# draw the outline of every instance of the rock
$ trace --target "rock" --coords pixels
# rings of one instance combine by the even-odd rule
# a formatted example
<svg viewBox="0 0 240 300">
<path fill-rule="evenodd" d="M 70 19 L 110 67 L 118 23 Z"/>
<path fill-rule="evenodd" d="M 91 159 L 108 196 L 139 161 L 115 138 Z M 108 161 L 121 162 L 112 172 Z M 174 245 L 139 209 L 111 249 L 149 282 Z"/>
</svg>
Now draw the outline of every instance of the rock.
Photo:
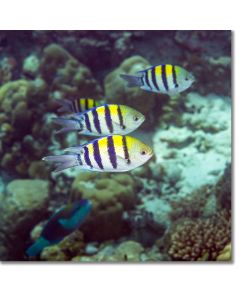
<svg viewBox="0 0 240 300">
<path fill-rule="evenodd" d="M 7 185 L 5 197 L 3 199 L 0 204 L 1 217 L 0 220 L 0 233 L 2 237 L 1 243 L 6 249 L 6 253 L 4 257 L 1 257 L 2 260 L 22 260 L 24 256 L 24 252 L 27 246 L 26 242 L 28 239 L 30 231 L 34 226 L 37 223 L 43 218 L 47 211 L 47 207 L 49 195 L 49 185 L 48 181 L 40 180 L 31 180 L 25 179 L 23 180 L 13 180 Z"/>
<path fill-rule="evenodd" d="M 216 195 L 218 203 L 218 207 L 221 209 L 224 209 L 231 210 L 231 201 L 232 203 L 231 194 L 231 187 L 232 189 L 231 182 L 231 164 L 228 164 L 225 169 L 223 174 L 220 178 L 216 185 Z"/>
<path fill-rule="evenodd" d="M 90 243 L 86 245 L 85 252 L 87 255 L 92 255 L 97 253 L 98 251 L 98 247 L 96 247 L 94 243 Z"/>
<path fill-rule="evenodd" d="M 45 124 L 43 124 L 42 116 L 48 108 L 45 101 L 49 98 L 46 94 L 46 85 L 44 81 L 39 78 L 33 81 L 20 79 L 18 80 L 9 82 L 0 87 L 0 110 L 3 111 L 5 117 L 0 130 L 1 142 L 2 149 L 4 149 L 4 155 L 1 156 L 1 166 L 7 170 L 10 168 L 13 175 L 17 175 L 26 176 L 29 165 L 32 160 L 39 160 L 42 155 L 42 149 L 45 152 L 51 138 L 51 129 L 49 126 L 47 133 L 44 133 Z M 32 139 L 28 144 L 32 145 L 26 149 L 25 137 L 29 137 L 30 135 Z M 37 123 L 38 127 L 37 134 L 32 134 Z M 30 147 L 31 151 L 27 151 Z"/>
<path fill-rule="evenodd" d="M 91 71 L 84 65 L 79 62 L 66 50 L 59 45 L 55 44 L 51 44 L 44 48 L 43 56 L 41 62 L 40 70 L 41 74 L 44 79 L 49 85 L 53 93 L 56 90 L 61 92 L 63 97 L 91 97 L 95 98 L 101 96 L 101 89 L 97 82 L 93 77 Z"/>
<path fill-rule="evenodd" d="M 41 254 L 41 260 L 50 261 L 68 261 L 72 259 L 74 257 L 78 256 L 84 252 L 85 245 L 83 239 L 83 235 L 81 231 L 77 230 L 71 234 L 63 239 L 59 244 L 51 246 L 44 248 Z"/>
<path fill-rule="evenodd" d="M 219 255 L 218 255 L 216 260 L 219 261 L 231 261 L 232 259 L 232 250 L 231 243 L 229 243 L 229 244 L 225 246 L 225 248 L 221 251 Z"/>
<path fill-rule="evenodd" d="M 40 161 L 32 161 L 30 165 L 28 171 L 28 173 L 31 178 L 40 179 L 45 179 L 49 177 L 49 173 L 44 162 Z"/>
<path fill-rule="evenodd" d="M 169 186 L 171 185 L 171 181 L 175 181 L 177 184 L 179 199 L 195 190 L 207 184 L 215 185 L 224 170 L 226 163 L 231 162 L 231 105 L 227 100 L 218 96 L 212 96 L 204 97 L 195 93 L 189 93 L 185 99 L 184 108 L 181 103 L 171 106 L 173 110 L 171 118 L 165 118 L 165 113 L 153 137 L 153 148 L 156 155 L 156 163 L 161 165 L 164 170 L 164 180 L 169 181 Z M 178 123 L 175 123 L 174 115 L 179 115 Z M 177 112 L 181 109 L 181 115 Z M 170 101 L 166 106 L 171 105 Z M 177 191 L 173 191 L 175 195 Z"/>
<path fill-rule="evenodd" d="M 139 243 L 132 241 L 127 241 L 122 243 L 117 247 L 117 248 L 115 252 L 115 258 L 116 256 L 118 261 L 123 261 L 136 262 L 140 261 L 140 256 L 144 249 Z"/>
<path fill-rule="evenodd" d="M 101 249 L 99 251 L 97 254 L 90 256 L 79 256 L 72 259 L 73 261 L 82 262 L 139 262 L 141 254 L 144 253 L 144 248 L 138 243 L 134 241 L 126 241 L 124 242 L 123 242 L 117 246 L 112 244 L 106 245 Z"/>
<path fill-rule="evenodd" d="M 67 258 L 64 252 L 62 252 L 60 248 L 56 245 L 52 246 L 51 246 L 44 248 L 41 254 L 41 260 L 46 261 L 67 261 Z"/>
<path fill-rule="evenodd" d="M 102 241 L 114 238 L 118 238 L 128 231 L 122 217 L 124 210 L 128 210 L 133 208 L 137 200 L 136 183 L 129 174 L 112 174 L 80 173 L 75 179 L 72 186 L 71 197 L 72 201 L 83 198 L 92 200 L 93 208 L 88 218 L 81 228 L 87 241 Z"/>
<path fill-rule="evenodd" d="M 24 59 L 23 66 L 23 72 L 28 75 L 36 75 L 39 69 L 40 63 L 39 59 L 36 55 L 32 54 Z"/>
</svg>

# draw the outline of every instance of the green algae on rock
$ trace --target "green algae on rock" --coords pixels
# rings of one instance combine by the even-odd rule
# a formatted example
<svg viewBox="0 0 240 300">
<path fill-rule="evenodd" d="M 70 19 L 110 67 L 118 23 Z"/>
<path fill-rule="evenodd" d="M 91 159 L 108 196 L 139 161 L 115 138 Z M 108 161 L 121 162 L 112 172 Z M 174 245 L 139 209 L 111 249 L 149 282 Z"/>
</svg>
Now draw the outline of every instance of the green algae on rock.
<svg viewBox="0 0 240 300">
<path fill-rule="evenodd" d="M 9 183 L 6 188 L 6 192 L 0 203 L 1 218 L 0 219 L 0 230 L 1 242 L 6 249 L 5 256 L 0 259 L 9 260 L 14 260 L 23 259 L 26 244 L 30 231 L 34 226 L 37 223 L 46 215 L 49 198 L 49 185 L 48 181 L 42 180 L 18 179 L 20 180 L 14 180 Z"/>
</svg>

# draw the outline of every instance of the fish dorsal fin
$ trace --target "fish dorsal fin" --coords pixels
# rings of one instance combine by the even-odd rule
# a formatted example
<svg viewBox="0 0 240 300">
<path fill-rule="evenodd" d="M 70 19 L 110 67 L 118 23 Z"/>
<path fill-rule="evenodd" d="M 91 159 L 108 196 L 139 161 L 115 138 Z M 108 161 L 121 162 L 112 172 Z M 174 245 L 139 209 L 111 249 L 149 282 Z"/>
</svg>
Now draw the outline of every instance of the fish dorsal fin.
<svg viewBox="0 0 240 300">
<path fill-rule="evenodd" d="M 138 74 L 146 73 L 145 72 L 153 68 L 155 66 L 149 66 L 148 68 L 135 72 Z"/>
</svg>

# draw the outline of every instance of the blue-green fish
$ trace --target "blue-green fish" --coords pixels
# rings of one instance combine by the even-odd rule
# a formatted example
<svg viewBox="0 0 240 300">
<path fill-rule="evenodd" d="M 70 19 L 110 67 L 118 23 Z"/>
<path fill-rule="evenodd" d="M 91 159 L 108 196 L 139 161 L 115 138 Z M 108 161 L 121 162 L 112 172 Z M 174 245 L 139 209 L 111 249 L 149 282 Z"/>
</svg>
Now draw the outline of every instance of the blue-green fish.
<svg viewBox="0 0 240 300">
<path fill-rule="evenodd" d="M 105 136 L 109 134 L 126 134 L 135 130 L 144 122 L 145 118 L 143 114 L 128 106 L 124 105 L 109 104 L 105 104 L 97 107 L 95 107 L 82 113 L 74 114 L 67 117 L 63 117 L 53 118 L 54 123 L 64 126 L 57 133 L 72 131 L 78 131 L 78 133 L 91 136 Z"/>
<path fill-rule="evenodd" d="M 68 204 L 59 210 L 54 214 L 50 218 L 44 227 L 40 237 L 39 237 L 35 243 L 26 250 L 26 254 L 30 257 L 38 255 L 45 247 L 59 243 L 63 238 L 70 234 L 74 231 L 79 228 L 79 227 L 83 222 L 85 220 L 91 209 L 92 205 L 90 201 L 82 199 L 82 200 L 71 203 Z"/>
<path fill-rule="evenodd" d="M 128 87 L 139 87 L 144 90 L 158 93 L 167 94 L 171 96 L 175 95 L 185 90 L 190 87 L 195 80 L 194 76 L 189 72 L 183 68 L 179 66 L 169 64 L 160 65 L 151 67 L 147 69 L 137 72 L 138 76 L 123 74 L 119 76 L 128 82 Z"/>
</svg>

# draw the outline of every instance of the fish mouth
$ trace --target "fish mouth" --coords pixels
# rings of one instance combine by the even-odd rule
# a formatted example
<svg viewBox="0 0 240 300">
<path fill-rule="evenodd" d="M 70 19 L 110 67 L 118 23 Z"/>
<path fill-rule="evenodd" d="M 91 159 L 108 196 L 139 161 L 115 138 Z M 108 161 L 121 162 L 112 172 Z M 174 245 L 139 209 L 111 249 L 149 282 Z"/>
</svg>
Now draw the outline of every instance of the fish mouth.
<svg viewBox="0 0 240 300">
<path fill-rule="evenodd" d="M 196 81 L 196 79 L 194 75 L 192 73 L 191 75 L 191 79 L 192 83 L 195 83 Z"/>
<path fill-rule="evenodd" d="M 153 157 L 154 153 L 152 149 L 149 153 L 149 159 Z"/>
</svg>

